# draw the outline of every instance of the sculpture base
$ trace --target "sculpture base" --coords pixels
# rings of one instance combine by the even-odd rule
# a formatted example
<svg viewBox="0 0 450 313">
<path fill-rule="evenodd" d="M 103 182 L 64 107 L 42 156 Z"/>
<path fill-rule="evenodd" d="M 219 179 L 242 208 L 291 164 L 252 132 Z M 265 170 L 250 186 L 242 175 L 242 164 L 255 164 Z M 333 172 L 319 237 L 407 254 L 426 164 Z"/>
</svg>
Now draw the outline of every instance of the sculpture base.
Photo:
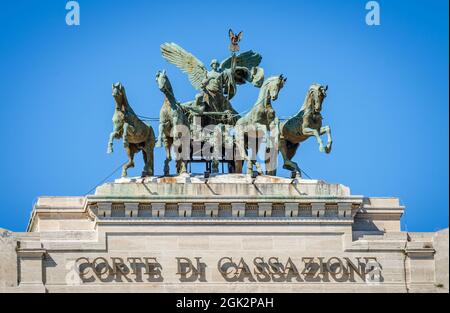
<svg viewBox="0 0 450 313">
<path fill-rule="evenodd" d="M 34 207 L 27 233 L 9 233 L 0 240 L 2 260 L 8 260 L 0 269 L 10 268 L 4 282 L 0 282 L 0 291 L 20 292 L 24 286 L 44 286 L 46 292 L 349 292 L 448 292 L 448 230 L 435 233 L 406 233 L 400 231 L 400 219 L 404 211 L 397 198 L 375 198 L 352 195 L 348 187 L 316 180 L 290 179 L 260 175 L 254 181 L 249 175 L 227 174 L 205 178 L 201 175 L 185 175 L 169 177 L 125 178 L 99 186 L 94 194 L 86 197 L 40 197 Z M 20 271 L 12 264 L 14 259 L 19 260 Z"/>
</svg>

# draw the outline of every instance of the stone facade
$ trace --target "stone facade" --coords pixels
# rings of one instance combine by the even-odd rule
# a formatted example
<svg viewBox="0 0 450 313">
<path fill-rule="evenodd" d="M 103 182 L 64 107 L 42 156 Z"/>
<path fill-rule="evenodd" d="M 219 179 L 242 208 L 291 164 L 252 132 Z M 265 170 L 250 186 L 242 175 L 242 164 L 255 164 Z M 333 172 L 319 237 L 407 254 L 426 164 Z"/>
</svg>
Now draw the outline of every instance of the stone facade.
<svg viewBox="0 0 450 313">
<path fill-rule="evenodd" d="M 346 186 L 314 180 L 295 180 L 261 175 L 254 181 L 250 176 L 234 174 L 213 176 L 206 180 L 200 175 L 139 179 L 121 179 L 99 186 L 94 194 L 86 197 L 40 197 L 36 204 L 26 233 L 9 233 L 0 238 L 0 290 L 8 292 L 250 292 L 448 292 L 448 230 L 435 233 L 408 233 L 400 231 L 400 219 L 405 209 L 396 198 L 374 198 L 352 195 Z"/>
<path fill-rule="evenodd" d="M 16 287 L 18 282 L 17 259 L 16 250 L 17 242 L 14 234 L 11 232 L 0 228 L 0 291 Z"/>
</svg>

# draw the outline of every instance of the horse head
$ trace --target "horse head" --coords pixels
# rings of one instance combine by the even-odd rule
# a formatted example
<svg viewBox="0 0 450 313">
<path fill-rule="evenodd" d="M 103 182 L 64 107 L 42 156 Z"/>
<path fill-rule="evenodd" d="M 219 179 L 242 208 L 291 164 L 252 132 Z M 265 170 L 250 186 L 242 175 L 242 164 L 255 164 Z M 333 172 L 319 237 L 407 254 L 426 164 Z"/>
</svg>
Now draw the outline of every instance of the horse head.
<svg viewBox="0 0 450 313">
<path fill-rule="evenodd" d="M 309 90 L 310 105 L 313 107 L 311 109 L 316 113 L 320 113 L 322 109 L 322 104 L 327 95 L 328 86 L 326 84 L 325 86 L 318 84 L 312 84 Z"/>
<path fill-rule="evenodd" d="M 112 95 L 116 101 L 119 104 L 124 102 L 125 96 L 125 90 L 122 84 L 123 83 L 117 82 L 119 83 L 114 83 L 112 86 Z"/>
<path fill-rule="evenodd" d="M 165 70 L 161 70 L 163 71 L 158 71 L 156 75 L 156 81 L 158 85 L 158 88 L 164 93 L 168 92 L 172 93 L 172 87 L 169 80 Z"/>
<path fill-rule="evenodd" d="M 273 101 L 277 100 L 278 96 L 279 93 L 284 86 L 284 85 L 287 80 L 287 78 L 283 77 L 282 73 L 280 76 L 277 76 L 269 78 L 267 83 L 268 97 Z"/>
</svg>

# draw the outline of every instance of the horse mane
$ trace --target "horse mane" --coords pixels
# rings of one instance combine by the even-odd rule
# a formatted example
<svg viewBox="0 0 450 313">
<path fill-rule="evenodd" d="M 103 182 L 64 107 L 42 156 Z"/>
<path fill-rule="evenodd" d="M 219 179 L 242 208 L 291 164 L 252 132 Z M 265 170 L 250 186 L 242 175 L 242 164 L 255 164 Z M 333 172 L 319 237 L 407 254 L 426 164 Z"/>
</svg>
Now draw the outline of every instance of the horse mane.
<svg viewBox="0 0 450 313">
<path fill-rule="evenodd" d="M 274 80 L 279 80 L 280 78 L 280 76 L 271 76 L 269 77 L 264 81 L 262 86 L 261 87 L 261 88 L 265 87 L 271 82 Z"/>
<path fill-rule="evenodd" d="M 304 99 L 302 106 L 299 111 L 295 116 L 303 115 L 305 111 L 307 111 L 311 106 L 313 102 L 310 100 L 311 92 L 312 90 L 317 88 L 321 86 L 320 85 L 316 83 L 315 83 L 311 85 Z"/>
<path fill-rule="evenodd" d="M 123 100 L 127 111 L 133 114 L 135 114 L 128 101 L 128 99 L 126 93 L 125 88 L 122 84 Z"/>
<path fill-rule="evenodd" d="M 274 80 L 279 80 L 280 78 L 280 76 L 270 76 L 265 80 L 260 88 L 260 92 L 257 100 L 253 107 L 255 107 L 260 104 L 263 100 L 262 98 L 266 92 L 267 86 Z"/>
</svg>

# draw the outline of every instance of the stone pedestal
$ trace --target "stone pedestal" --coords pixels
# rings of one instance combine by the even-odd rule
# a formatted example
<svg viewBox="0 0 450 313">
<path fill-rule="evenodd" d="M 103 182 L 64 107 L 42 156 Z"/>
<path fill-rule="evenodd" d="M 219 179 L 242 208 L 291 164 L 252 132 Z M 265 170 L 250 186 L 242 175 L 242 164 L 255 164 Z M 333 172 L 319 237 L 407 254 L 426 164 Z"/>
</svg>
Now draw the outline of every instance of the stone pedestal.
<svg viewBox="0 0 450 313">
<path fill-rule="evenodd" d="M 212 175 L 206 184 L 202 176 L 163 177 L 121 179 L 98 187 L 94 195 L 83 197 L 40 197 L 36 204 L 26 233 L 10 233 L 7 245 L 13 249 L 0 250 L 0 273 L 4 273 L 5 264 L 13 270 L 13 275 L 0 277 L 0 291 L 71 292 L 316 292 L 448 292 L 448 232 L 432 233 L 405 233 L 400 230 L 400 219 L 404 211 L 397 198 L 380 198 L 352 195 L 346 186 L 314 180 L 294 180 L 261 175 L 253 184 L 251 178 L 245 175 Z M 11 253 L 20 267 L 12 267 Z"/>
</svg>

